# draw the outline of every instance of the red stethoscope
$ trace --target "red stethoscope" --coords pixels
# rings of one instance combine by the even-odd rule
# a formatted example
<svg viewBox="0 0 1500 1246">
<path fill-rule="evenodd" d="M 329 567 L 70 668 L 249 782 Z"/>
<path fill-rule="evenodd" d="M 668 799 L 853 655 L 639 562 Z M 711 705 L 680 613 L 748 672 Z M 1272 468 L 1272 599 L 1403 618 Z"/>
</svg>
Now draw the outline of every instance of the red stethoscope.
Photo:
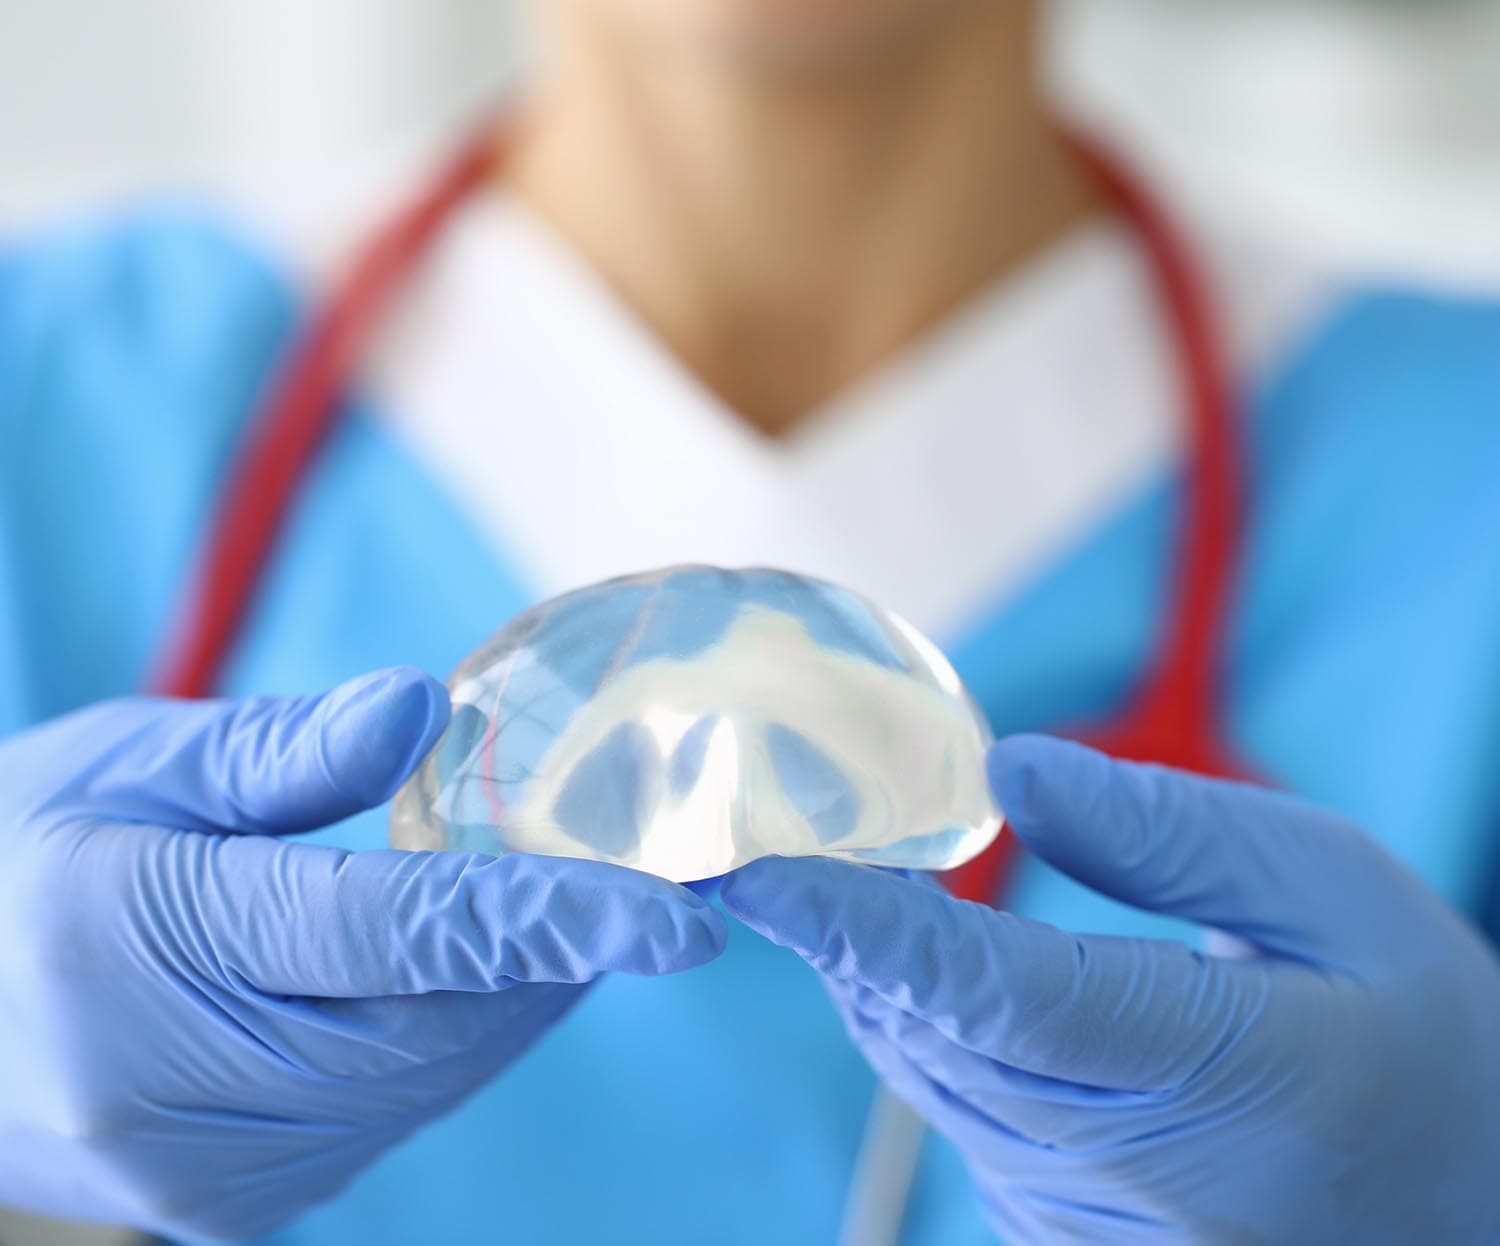
<svg viewBox="0 0 1500 1246">
<path fill-rule="evenodd" d="M 1123 165 L 1098 143 L 1074 138 L 1073 144 L 1142 247 L 1173 347 L 1188 433 L 1175 569 L 1160 634 L 1136 690 L 1112 721 L 1069 732 L 1115 755 L 1223 776 L 1247 775 L 1225 738 L 1219 682 L 1227 632 L 1229 596 L 1238 570 L 1244 481 L 1234 388 L 1210 298 L 1190 250 L 1169 215 Z M 372 332 L 456 208 L 501 174 L 516 133 L 491 125 L 466 145 L 430 186 L 374 236 L 323 309 L 295 341 L 231 469 L 154 691 L 194 698 L 211 694 L 254 599 L 298 489 L 343 408 L 343 398 Z M 921 1121 L 887 1094 L 877 1094 L 851 1184 L 841 1241 L 860 1246 L 897 1241 L 922 1134 Z M 979 858 L 945 877 L 948 888 L 959 897 L 994 904 L 1005 893 L 1019 858 L 1017 839 L 1007 831 Z"/>
<path fill-rule="evenodd" d="M 1244 774 L 1224 736 L 1218 678 L 1225 647 L 1228 599 L 1238 564 L 1243 481 L 1234 389 L 1208 294 L 1191 253 L 1169 216 L 1121 164 L 1096 143 L 1076 139 L 1072 142 L 1140 243 L 1174 345 L 1178 380 L 1189 421 L 1187 462 L 1178 531 L 1177 569 L 1159 638 L 1137 690 L 1113 721 L 1072 733 L 1118 756 L 1220 775 Z M 295 342 L 232 466 L 201 552 L 199 566 L 152 689 L 171 696 L 198 697 L 211 694 L 249 611 L 298 488 L 343 408 L 342 400 L 373 330 L 457 207 L 499 176 L 514 145 L 514 130 L 490 125 L 466 145 L 435 181 L 372 239 L 328 302 Z M 948 887 L 959 897 L 994 902 L 1003 892 L 1018 858 L 1015 837 L 1006 833 L 981 857 L 947 876 Z"/>
</svg>

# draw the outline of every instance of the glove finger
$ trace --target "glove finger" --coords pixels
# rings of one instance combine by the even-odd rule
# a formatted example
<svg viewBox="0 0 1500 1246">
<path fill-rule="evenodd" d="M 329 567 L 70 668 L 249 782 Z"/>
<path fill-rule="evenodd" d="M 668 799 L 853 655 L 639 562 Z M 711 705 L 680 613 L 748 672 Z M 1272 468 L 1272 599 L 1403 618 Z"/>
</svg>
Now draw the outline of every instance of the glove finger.
<svg viewBox="0 0 1500 1246">
<path fill-rule="evenodd" d="M 385 801 L 435 743 L 448 722 L 449 702 L 443 686 L 414 668 L 397 668 L 368 675 L 318 696 L 187 702 L 142 698 L 106 703 L 54 724 L 49 748 L 75 752 L 69 768 L 77 780 L 52 800 L 59 813 L 153 823 L 189 830 L 274 834 L 305 831 L 327 825 Z"/>
<path fill-rule="evenodd" d="M 882 1083 L 967 1156 L 985 1155 L 987 1165 L 1002 1168 L 1010 1180 L 1041 1179 L 1056 1169 L 1061 1153 L 1047 1151 L 1005 1123 L 993 1119 L 931 1077 L 883 1033 L 879 1024 L 861 1013 L 852 1012 L 844 1016 L 846 1030 Z"/>
<path fill-rule="evenodd" d="M 176 836 L 173 881 L 189 880 L 190 886 L 161 887 L 162 901 L 180 906 L 175 925 L 200 945 L 200 960 L 267 993 L 337 997 L 412 995 L 441 990 L 487 992 L 519 983 L 585 983 L 605 972 L 657 975 L 693 968 L 718 956 L 727 934 L 722 916 L 692 893 L 658 878 L 617 866 L 561 858 L 377 851 L 358 853 L 260 838 Z"/>
<path fill-rule="evenodd" d="M 353 1120 L 366 1113 L 381 1081 L 415 1074 L 419 1080 L 432 1066 L 452 1060 L 494 1071 L 519 1054 L 528 1041 L 557 1022 L 589 988 L 572 984 L 490 992 L 437 991 L 426 994 L 347 998 L 289 997 L 269 1001 L 263 996 L 226 1002 L 226 1006 L 256 1037 L 293 1065 L 316 1074 L 316 1080 L 332 1079 L 330 1102 L 319 1107 L 319 1116 L 339 1121 L 341 1106 Z M 351 1092 L 350 1081 L 360 1083 L 358 1093 Z"/>
<path fill-rule="evenodd" d="M 950 1040 L 981 1055 L 1038 1075 L 1112 1089 L 1155 1090 L 1173 1087 L 1237 1037 L 1263 1006 L 1270 979 L 1261 964 L 1216 961 L 1173 942 L 1075 936 L 1047 925 L 962 901 L 880 870 L 829 860 L 768 858 L 745 867 L 725 881 L 721 894 L 729 911 L 764 936 L 793 950 L 826 977 L 865 986 L 895 1007 L 927 1021 Z"/>
<path fill-rule="evenodd" d="M 1052 1189 L 1027 1183 L 1004 1183 L 985 1197 L 992 1221 L 1007 1242 L 1042 1243 L 1106 1243 L 1110 1246 L 1158 1246 L 1163 1242 L 1219 1239 L 1184 1238 L 1180 1224 L 1167 1213 L 1133 1209 L 1141 1200 L 1134 1198 L 1129 1177 L 1120 1175 L 1104 1185 L 1096 1165 L 1086 1164 L 1082 1168 L 1055 1181 Z"/>
<path fill-rule="evenodd" d="M 954 1043 L 929 1023 L 893 1007 L 868 989 L 852 984 L 829 983 L 829 992 L 852 1035 L 856 1017 L 866 1039 L 873 1034 L 900 1052 L 913 1068 L 996 1123 L 996 1128 L 1055 1151 L 1107 1145 L 1131 1121 L 1160 1101 L 1158 1096 L 1141 1092 L 1105 1089 L 1038 1076 L 985 1057 Z"/>
<path fill-rule="evenodd" d="M 999 742 L 989 754 L 990 779 L 1012 829 L 1040 858 L 1094 890 L 1137 907 L 1224 929 L 1264 951 L 1300 960 L 1345 967 L 1371 956 L 1369 912 L 1397 896 L 1398 867 L 1374 842 L 1338 816 L 1275 792 L 1152 766 L 1117 762 L 1078 744 L 1037 736 L 1022 736 Z"/>
<path fill-rule="evenodd" d="M 180 1113 L 150 1146 L 138 1146 L 135 1158 L 140 1170 L 165 1175 L 169 1185 L 157 1197 L 172 1209 L 169 1216 L 136 1215 L 132 1223 L 170 1240 L 237 1242 L 270 1234 L 307 1210 L 328 1199 L 422 1122 L 362 1121 L 339 1124 L 312 1121 L 304 1116 L 289 1117 L 192 1109 Z M 181 1138 L 187 1125 L 205 1152 L 220 1151 L 213 1180 L 205 1180 L 192 1163 L 184 1163 Z M 233 1165 L 225 1172 L 224 1154 L 233 1156 Z M 445 1105 L 434 1107 L 431 1117 L 440 1115 Z"/>
</svg>

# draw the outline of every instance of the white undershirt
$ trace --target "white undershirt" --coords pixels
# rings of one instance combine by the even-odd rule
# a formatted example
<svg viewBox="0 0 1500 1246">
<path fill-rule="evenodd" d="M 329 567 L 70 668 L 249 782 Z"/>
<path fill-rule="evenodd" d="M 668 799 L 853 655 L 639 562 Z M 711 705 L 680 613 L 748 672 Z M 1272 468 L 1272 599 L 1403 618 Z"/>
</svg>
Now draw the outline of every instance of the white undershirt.
<svg viewBox="0 0 1500 1246">
<path fill-rule="evenodd" d="M 1184 427 L 1174 363 L 1140 254 L 1124 226 L 1104 223 L 1080 232 L 971 304 L 776 442 L 760 435 L 695 380 L 550 226 L 512 195 L 478 195 L 449 222 L 372 348 L 364 373 L 381 418 L 493 539 L 497 552 L 541 596 L 621 573 L 680 562 L 775 566 L 817 574 L 863 591 L 939 637 L 1015 589 L 1173 464 Z M 1242 257 L 1238 266 L 1211 263 L 1208 272 L 1229 308 L 1225 333 L 1241 368 L 1256 367 L 1287 340 L 1328 294 L 1328 283 Z"/>
</svg>

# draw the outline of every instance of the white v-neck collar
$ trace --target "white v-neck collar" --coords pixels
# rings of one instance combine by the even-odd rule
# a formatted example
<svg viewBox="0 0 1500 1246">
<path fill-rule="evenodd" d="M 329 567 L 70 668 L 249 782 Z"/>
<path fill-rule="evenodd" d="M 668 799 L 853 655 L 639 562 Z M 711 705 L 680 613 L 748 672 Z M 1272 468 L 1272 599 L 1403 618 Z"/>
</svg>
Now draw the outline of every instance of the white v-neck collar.
<svg viewBox="0 0 1500 1246">
<path fill-rule="evenodd" d="M 455 218 L 373 353 L 369 374 L 380 408 L 406 443 L 452 490 L 541 594 L 625 572 L 669 563 L 769 564 L 822 575 L 864 592 L 939 634 L 1061 553 L 1171 461 L 1180 435 L 1175 381 L 1141 263 L 1121 227 L 1105 223 L 1080 233 L 962 312 L 778 442 L 761 436 L 703 388 L 554 232 L 512 196 L 483 196 Z"/>
<path fill-rule="evenodd" d="M 1062 551 L 1170 460 L 1179 434 L 1173 380 L 1143 273 L 1128 239 L 1108 224 L 1080 234 L 968 308 L 779 442 L 762 437 L 703 388 L 545 224 L 514 198 L 485 197 L 455 219 L 373 355 L 372 380 L 384 410 L 413 450 L 439 474 L 540 592 L 548 593 L 623 572 L 676 562 L 765 563 L 826 576 L 882 600 L 925 628 L 940 632 Z"/>
</svg>

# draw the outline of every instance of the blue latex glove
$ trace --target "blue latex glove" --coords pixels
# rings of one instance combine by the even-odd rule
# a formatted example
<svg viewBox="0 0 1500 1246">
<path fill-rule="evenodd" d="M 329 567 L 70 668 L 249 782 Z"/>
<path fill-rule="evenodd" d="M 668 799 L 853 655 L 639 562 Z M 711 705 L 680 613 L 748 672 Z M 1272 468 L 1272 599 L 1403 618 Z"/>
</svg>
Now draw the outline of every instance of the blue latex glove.
<svg viewBox="0 0 1500 1246">
<path fill-rule="evenodd" d="M 1014 1242 L 1163 1243 L 1494 1243 L 1500 1235 L 1500 970 L 1488 946 L 1452 910 L 1372 841 L 1337 817 L 1268 791 L 1115 762 L 1074 744 L 1020 737 L 995 747 L 990 777 L 1013 828 L 1037 855 L 1094 889 L 1132 904 L 1228 931 L 1246 944 L 1239 959 L 1213 958 L 1173 942 L 1081 936 L 948 897 L 930 885 L 873 869 L 820 860 L 766 860 L 740 870 L 721 889 L 727 907 L 756 930 L 797 952 L 822 974 L 853 1038 L 889 1085 L 956 1143 L 972 1167 L 996 1226 Z"/>
<path fill-rule="evenodd" d="M 601 971 L 656 975 L 697 966 L 723 948 L 723 918 L 688 891 L 644 874 L 595 863 L 539 858 L 345 851 L 273 838 L 324 825 L 384 801 L 441 733 L 449 712 L 445 690 L 417 671 L 380 672 L 317 698 L 186 703 L 141 699 L 104 703 L 0 743 L 0 1203 L 195 1237 L 232 1238 L 262 1232 L 331 1194 L 376 1155 L 492 1077 L 561 1016 Z"/>
</svg>

